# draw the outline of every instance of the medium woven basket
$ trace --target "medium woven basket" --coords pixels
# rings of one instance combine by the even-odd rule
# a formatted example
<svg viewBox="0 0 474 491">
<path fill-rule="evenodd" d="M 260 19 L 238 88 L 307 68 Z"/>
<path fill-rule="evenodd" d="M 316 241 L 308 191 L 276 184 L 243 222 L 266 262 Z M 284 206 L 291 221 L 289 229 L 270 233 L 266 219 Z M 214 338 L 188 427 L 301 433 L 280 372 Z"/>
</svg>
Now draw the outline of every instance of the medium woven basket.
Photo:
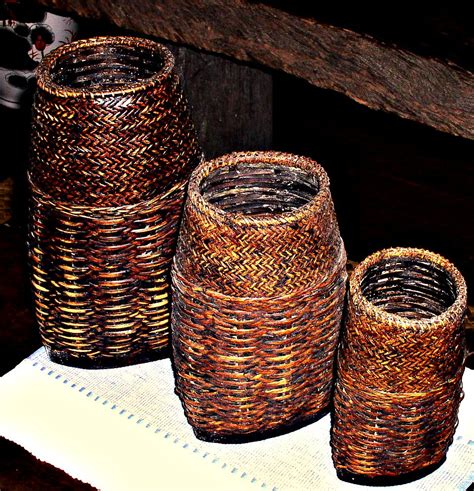
<svg viewBox="0 0 474 491">
<path fill-rule="evenodd" d="M 328 177 L 322 168 L 312 160 L 283 153 L 251 152 L 232 154 L 201 164 L 192 175 L 172 271 L 173 297 L 172 324 L 172 341 L 177 393 L 181 399 L 186 415 L 198 438 L 222 442 L 251 440 L 285 431 L 314 419 L 327 407 L 332 386 L 334 352 L 337 343 L 345 290 L 346 258 L 330 194 Z"/>
<path fill-rule="evenodd" d="M 37 71 L 38 85 L 33 114 L 32 154 L 29 178 L 31 189 L 31 210 L 29 243 L 32 265 L 32 279 L 37 319 L 43 341 L 53 360 L 74 366 L 95 367 L 119 366 L 150 360 L 163 355 L 169 344 L 169 270 L 174 251 L 186 183 L 191 171 L 202 158 L 170 52 L 162 46 L 149 40 L 129 37 L 103 37 L 79 41 L 59 48 L 46 57 Z"/>
<path fill-rule="evenodd" d="M 463 321 L 466 310 L 466 285 L 461 275 L 453 265 L 439 255 L 419 249 L 399 248 L 383 250 L 369 257 L 358 265 L 350 279 L 348 315 L 339 350 L 337 380 L 335 385 L 333 422 L 331 440 L 333 460 L 340 477 L 345 480 L 360 480 L 375 484 L 382 482 L 394 484 L 420 477 L 442 463 L 454 434 L 462 391 L 461 381 L 464 367 L 465 347 Z"/>
</svg>

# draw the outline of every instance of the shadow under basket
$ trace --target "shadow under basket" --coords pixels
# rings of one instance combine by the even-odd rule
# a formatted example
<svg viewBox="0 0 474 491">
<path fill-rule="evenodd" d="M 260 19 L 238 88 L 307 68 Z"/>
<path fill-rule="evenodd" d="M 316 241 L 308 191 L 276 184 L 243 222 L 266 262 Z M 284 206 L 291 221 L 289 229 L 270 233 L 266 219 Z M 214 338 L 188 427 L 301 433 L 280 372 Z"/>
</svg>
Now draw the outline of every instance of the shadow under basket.
<svg viewBox="0 0 474 491">
<path fill-rule="evenodd" d="M 465 353 L 464 322 L 467 296 L 464 279 L 455 267 L 439 255 L 421 249 L 399 248 L 383 250 L 369 257 L 357 266 L 349 282 L 349 297 L 347 317 L 338 354 L 337 377 L 334 393 L 334 408 L 331 435 L 332 456 L 339 477 L 346 481 L 372 485 L 393 485 L 411 481 L 422 477 L 440 466 L 444 461 L 455 431 L 459 405 L 462 398 L 462 379 Z"/>
<path fill-rule="evenodd" d="M 188 420 L 198 438 L 218 442 L 244 442 L 284 433 L 315 420 L 327 409 L 332 385 L 333 360 L 339 331 L 345 288 L 345 254 L 330 196 L 328 179 L 323 169 L 314 161 L 293 155 L 269 152 L 233 153 L 201 164 L 192 175 L 172 271 L 173 302 L 172 317 L 172 342 L 176 387 Z"/>
</svg>

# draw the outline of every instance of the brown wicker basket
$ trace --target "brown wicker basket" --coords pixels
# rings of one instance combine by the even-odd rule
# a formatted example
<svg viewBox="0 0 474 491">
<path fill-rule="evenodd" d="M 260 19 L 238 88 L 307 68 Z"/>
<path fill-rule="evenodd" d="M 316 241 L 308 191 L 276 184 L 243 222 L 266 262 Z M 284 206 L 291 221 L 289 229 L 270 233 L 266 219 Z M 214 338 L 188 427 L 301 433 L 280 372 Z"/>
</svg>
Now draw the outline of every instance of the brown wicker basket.
<svg viewBox="0 0 474 491">
<path fill-rule="evenodd" d="M 327 175 L 317 163 L 307 158 L 272 152 L 233 153 L 203 164 L 192 174 L 172 274 L 173 289 L 172 340 L 177 393 L 180 397 L 187 417 L 199 439 L 215 441 L 246 441 L 285 431 L 316 418 L 328 405 L 332 386 L 333 360 L 339 331 L 345 288 L 346 258 L 333 207 Z"/>
<path fill-rule="evenodd" d="M 334 465 L 343 480 L 364 480 L 375 484 L 381 481 L 394 484 L 426 474 L 442 462 L 450 444 L 456 427 L 458 407 L 462 396 L 461 382 L 465 352 L 463 321 L 466 310 L 466 285 L 461 275 L 452 264 L 437 254 L 417 249 L 400 248 L 383 250 L 371 256 L 358 265 L 350 279 L 348 315 L 338 355 L 338 374 L 335 386 L 333 422 L 331 440 Z"/>
<path fill-rule="evenodd" d="M 34 103 L 31 166 L 29 172 L 32 198 L 29 241 L 32 263 L 32 280 L 38 323 L 43 341 L 53 360 L 70 365 L 89 367 L 119 366 L 154 359 L 164 354 L 169 342 L 169 268 L 174 251 L 186 182 L 191 171 L 201 159 L 201 153 L 169 51 L 153 41 L 130 37 L 102 37 L 71 43 L 52 52 L 37 69 L 38 89 Z"/>
<path fill-rule="evenodd" d="M 56 199 L 77 204 L 100 206 L 128 205 L 133 202 L 149 199 L 187 180 L 191 167 L 197 164 L 201 155 L 187 107 L 174 66 L 174 58 L 167 48 L 150 40 L 131 37 L 100 37 L 75 42 L 58 48 L 43 60 L 37 70 L 38 88 L 34 103 L 33 116 L 31 175 L 35 183 L 43 192 Z"/>
</svg>

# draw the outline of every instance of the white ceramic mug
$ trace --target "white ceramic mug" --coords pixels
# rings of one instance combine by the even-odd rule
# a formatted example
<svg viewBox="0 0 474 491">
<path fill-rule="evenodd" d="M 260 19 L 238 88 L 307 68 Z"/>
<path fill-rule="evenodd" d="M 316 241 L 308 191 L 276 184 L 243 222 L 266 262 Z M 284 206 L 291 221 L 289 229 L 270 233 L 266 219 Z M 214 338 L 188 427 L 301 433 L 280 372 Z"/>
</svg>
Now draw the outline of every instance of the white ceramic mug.
<svg viewBox="0 0 474 491">
<path fill-rule="evenodd" d="M 2 48 L 0 52 L 0 104 L 13 109 L 17 109 L 21 107 L 23 101 L 33 89 L 35 80 L 35 68 L 46 54 L 61 45 L 71 42 L 74 38 L 78 29 L 77 23 L 71 18 L 50 13 L 38 8 L 26 8 L 16 1 L 9 1 L 3 16 L 12 17 L 0 20 L 0 44 Z"/>
</svg>

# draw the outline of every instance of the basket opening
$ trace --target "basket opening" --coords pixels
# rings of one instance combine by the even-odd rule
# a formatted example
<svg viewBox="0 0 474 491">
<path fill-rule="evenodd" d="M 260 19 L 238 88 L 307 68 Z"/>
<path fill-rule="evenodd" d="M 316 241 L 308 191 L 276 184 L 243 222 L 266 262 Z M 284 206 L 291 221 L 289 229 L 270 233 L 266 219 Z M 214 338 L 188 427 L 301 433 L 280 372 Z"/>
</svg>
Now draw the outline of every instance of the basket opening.
<svg viewBox="0 0 474 491">
<path fill-rule="evenodd" d="M 456 289 L 454 281 L 446 271 L 433 263 L 421 259 L 409 258 L 390 258 L 369 267 L 363 277 L 361 284 L 362 293 L 370 302 L 388 312 L 412 319 L 425 319 L 439 315 L 449 308 L 456 300 Z"/>
<path fill-rule="evenodd" d="M 236 165 L 220 168 L 211 173 L 201 182 L 200 191 L 203 197 L 210 203 L 224 211 L 234 213 L 242 213 L 248 215 L 279 214 L 296 210 L 311 201 L 319 191 L 319 183 L 316 176 L 300 168 L 274 165 L 241 163 Z"/>
<path fill-rule="evenodd" d="M 163 60 L 159 52 L 149 49 L 118 44 L 110 45 L 82 46 L 73 52 L 66 53 L 58 58 L 51 69 L 51 77 L 53 82 L 64 87 L 73 88 L 92 88 L 100 86 L 105 89 L 118 88 L 133 83 L 139 83 L 147 80 L 161 70 L 164 64 Z"/>
</svg>

